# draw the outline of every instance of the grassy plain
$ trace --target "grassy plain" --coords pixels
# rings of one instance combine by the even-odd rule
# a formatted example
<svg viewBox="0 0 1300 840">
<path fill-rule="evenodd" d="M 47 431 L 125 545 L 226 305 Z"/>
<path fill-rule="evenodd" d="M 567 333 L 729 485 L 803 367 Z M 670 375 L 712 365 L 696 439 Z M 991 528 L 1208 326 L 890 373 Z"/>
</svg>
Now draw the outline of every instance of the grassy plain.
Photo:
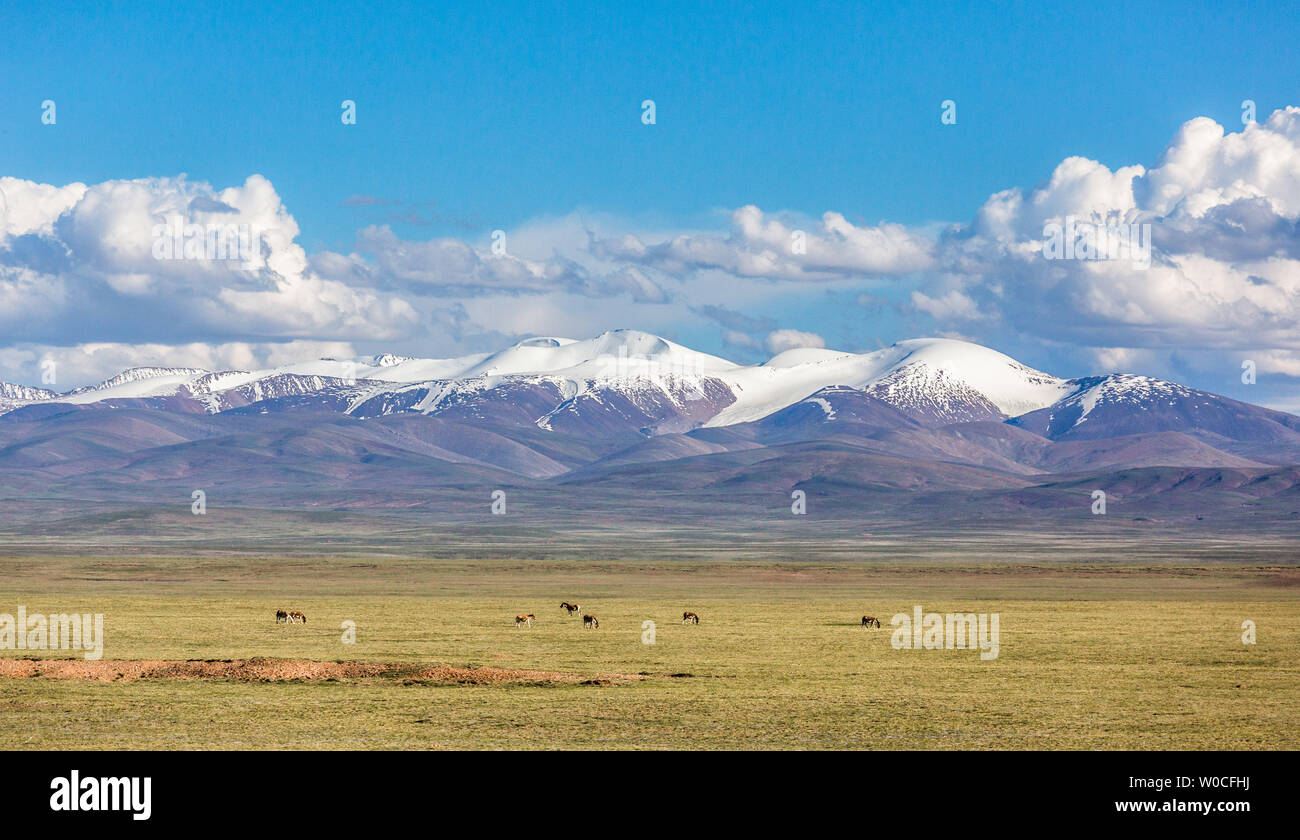
<svg viewBox="0 0 1300 840">
<path fill-rule="evenodd" d="M 15 557 L 0 561 L 0 612 L 93 612 L 105 615 L 105 660 L 274 658 L 479 666 L 564 672 L 582 680 L 536 684 L 457 685 L 384 678 L 273 682 L 173 679 L 99 682 L 45 678 L 0 679 L 0 748 L 379 748 L 707 748 L 1298 749 L 1300 741 L 1300 569 L 1288 564 L 1218 565 L 995 563 L 794 562 L 447 558 L 344 559 Z M 920 605 L 927 611 L 1000 614 L 999 658 L 982 662 L 977 652 L 894 650 L 889 617 Z M 576 600 L 602 623 L 589 632 L 558 609 L 561 600 Z M 276 625 L 272 615 L 278 606 L 304 610 L 308 625 Z M 582 684 L 607 673 L 646 675 L 641 679 Z M 885 628 L 867 631 L 857 624 L 865 612 L 881 617 Z M 1257 643 L 1243 645 L 1241 624 L 1249 619 L 1257 626 Z M 536 612 L 538 625 L 516 630 L 512 617 Z M 356 644 L 343 644 L 343 621 L 356 622 Z M 699 627 L 679 624 L 684 608 L 702 615 Z M 655 644 L 642 644 L 644 621 L 655 621 Z"/>
</svg>

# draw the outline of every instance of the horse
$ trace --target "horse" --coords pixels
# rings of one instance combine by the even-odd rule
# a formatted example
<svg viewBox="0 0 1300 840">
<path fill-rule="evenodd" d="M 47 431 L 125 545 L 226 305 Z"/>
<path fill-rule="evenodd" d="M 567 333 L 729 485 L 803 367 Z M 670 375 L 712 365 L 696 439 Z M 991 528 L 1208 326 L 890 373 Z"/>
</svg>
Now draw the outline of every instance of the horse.
<svg viewBox="0 0 1300 840">
<path fill-rule="evenodd" d="M 569 616 L 572 616 L 580 611 L 580 606 L 575 603 L 571 604 L 567 601 L 560 604 L 561 608 L 566 611 Z"/>
<path fill-rule="evenodd" d="M 275 618 L 276 623 L 287 623 L 289 619 L 289 615 L 287 611 L 283 609 L 276 609 Z"/>
<path fill-rule="evenodd" d="M 528 614 L 526 615 L 517 615 L 515 618 L 515 623 L 517 628 L 522 625 L 527 625 L 531 627 L 532 623 L 535 618 L 535 614 Z"/>
<path fill-rule="evenodd" d="M 300 621 L 305 624 L 307 620 L 305 615 L 302 611 L 294 610 L 293 611 L 289 611 L 288 616 L 291 623 L 294 623 Z"/>
<path fill-rule="evenodd" d="M 687 611 L 683 613 L 682 622 L 684 624 L 690 623 L 695 624 L 699 624 L 699 616 L 693 612 Z"/>
<path fill-rule="evenodd" d="M 599 622 L 594 616 L 588 615 L 583 615 L 583 622 L 584 628 L 595 629 L 599 627 Z"/>
<path fill-rule="evenodd" d="M 863 627 L 869 627 L 873 626 L 880 629 L 881 624 L 878 618 L 871 616 L 863 616 L 861 623 Z"/>
</svg>

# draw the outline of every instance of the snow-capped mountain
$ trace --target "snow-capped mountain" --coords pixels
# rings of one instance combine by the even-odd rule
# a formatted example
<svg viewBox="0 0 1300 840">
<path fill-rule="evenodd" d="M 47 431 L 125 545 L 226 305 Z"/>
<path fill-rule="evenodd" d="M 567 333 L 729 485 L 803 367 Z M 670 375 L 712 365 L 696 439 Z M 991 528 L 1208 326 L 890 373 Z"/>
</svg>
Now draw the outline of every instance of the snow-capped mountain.
<svg viewBox="0 0 1300 840">
<path fill-rule="evenodd" d="M 44 389 L 0 382 L 0 413 L 27 404 L 55 399 L 59 395 L 55 392 Z"/>
<path fill-rule="evenodd" d="M 25 386 L 0 385 L 0 415 L 45 417 L 73 407 L 146 408 L 185 414 L 271 415 L 307 411 L 341 414 L 361 421 L 403 415 L 436 417 L 459 424 L 532 435 L 579 436 L 623 446 L 644 438 L 726 428 L 740 430 L 740 439 L 778 440 L 857 435 L 988 422 L 1012 424 L 1048 441 L 1088 440 L 1160 433 L 1191 435 L 1209 446 L 1247 458 L 1260 456 L 1265 443 L 1300 447 L 1300 419 L 1160 380 L 1128 374 L 1067 380 L 1030 368 L 993 349 L 952 339 L 915 339 L 861 355 L 818 348 L 788 350 L 759 365 L 740 365 L 644 332 L 617 329 L 586 340 L 551 337 L 529 338 L 495 353 L 444 359 L 420 359 L 388 354 L 352 359 L 318 359 L 260 371 L 216 371 L 160 367 L 130 369 L 99 384 L 61 394 Z M 1172 444 L 1164 439 L 1158 451 L 1167 452 Z"/>
<path fill-rule="evenodd" d="M 911 363 L 898 368 L 862 388 L 862 392 L 905 410 L 912 417 L 930 424 L 938 424 L 996 419 L 1001 419 L 1007 415 L 982 392 L 944 370 L 921 363 Z"/>
<path fill-rule="evenodd" d="M 960 519 L 983 526 L 1022 527 L 1039 512 L 1072 521 L 1088 516 L 1093 490 L 1104 489 L 1128 518 L 1167 518 L 1183 526 L 1231 515 L 1233 522 L 1293 531 L 1300 516 L 1300 418 L 1148 377 L 1125 375 L 1064 379 L 1032 369 L 992 349 L 949 339 L 916 339 L 864 354 L 818 349 L 790 350 L 758 365 L 740 365 L 646 333 L 616 330 L 588 340 L 536 337 L 492 353 L 441 360 L 388 355 L 313 360 L 255 372 L 141 367 L 68 393 L 0 384 L 0 495 L 8 506 L 28 505 L 42 525 L 93 498 L 113 509 L 148 509 L 179 500 L 186 515 L 193 488 L 205 488 L 225 504 L 264 509 L 417 511 L 421 516 L 470 517 L 493 488 L 512 488 L 512 508 L 544 517 L 593 515 L 582 527 L 637 511 L 682 522 L 727 509 L 744 518 L 787 508 L 792 490 L 804 490 L 818 514 L 834 510 L 850 520 L 881 509 L 926 525 Z"/>
<path fill-rule="evenodd" d="M 1051 406 L 1013 418 L 1009 422 L 1053 440 L 1086 440 L 1171 431 L 1189 434 L 1214 443 L 1225 441 L 1289 441 L 1292 434 L 1300 430 L 1300 417 L 1255 406 L 1167 381 L 1132 374 L 1115 374 L 1101 377 L 1088 377 L 1070 381 L 1073 387 L 1067 396 Z"/>
<path fill-rule="evenodd" d="M 986 413 L 991 404 L 1002 417 L 1014 416 L 1050 405 L 1073 390 L 1066 381 L 1028 367 L 996 351 L 968 342 L 949 339 L 920 339 L 903 341 L 869 354 L 853 354 L 820 349 L 799 349 L 783 352 L 763 365 L 734 370 L 727 377 L 737 393 L 737 402 L 713 418 L 707 425 L 720 426 L 760 419 L 822 388 L 837 385 L 870 390 L 876 396 L 914 416 L 936 420 L 975 419 L 965 415 Z"/>
<path fill-rule="evenodd" d="M 69 396 L 78 396 L 84 394 L 98 395 L 107 392 L 114 392 L 117 397 L 124 397 L 130 394 L 147 394 L 153 392 L 169 383 L 181 383 L 206 374 L 206 370 L 193 368 L 141 367 L 129 369 L 97 385 L 74 390 Z M 92 400 L 99 398 L 92 395 Z"/>
</svg>

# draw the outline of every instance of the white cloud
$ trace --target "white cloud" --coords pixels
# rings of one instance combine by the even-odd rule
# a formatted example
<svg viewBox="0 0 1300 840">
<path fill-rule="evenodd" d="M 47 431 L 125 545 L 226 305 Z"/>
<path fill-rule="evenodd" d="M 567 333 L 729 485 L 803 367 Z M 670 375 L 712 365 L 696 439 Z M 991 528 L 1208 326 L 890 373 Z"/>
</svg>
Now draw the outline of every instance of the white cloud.
<svg viewBox="0 0 1300 840">
<path fill-rule="evenodd" d="M 918 271 L 931 266 L 931 240 L 898 224 L 857 227 L 839 213 L 829 212 L 805 229 L 765 214 L 757 207 L 750 205 L 735 210 L 731 217 L 731 232 L 726 237 L 712 234 L 682 234 L 652 245 L 631 234 L 607 238 L 592 237 L 591 252 L 605 259 L 642 265 L 675 275 L 713 268 L 743 277 L 771 279 L 802 279 L 815 280 L 886 273 L 893 274 Z"/>
<path fill-rule="evenodd" d="M 936 260 L 945 270 L 912 295 L 913 307 L 942 323 L 970 320 L 975 311 L 989 322 L 989 331 L 1008 331 L 1098 347 L 1195 348 L 1300 347 L 1300 109 L 1290 108 L 1232 135 L 1204 117 L 1185 123 L 1153 169 L 1130 165 L 1114 171 L 1097 162 L 1074 156 L 1060 163 L 1046 183 L 1029 191 L 1010 189 L 991 196 L 969 225 L 951 229 L 940 238 Z M 1063 223 L 1070 216 L 1083 223 L 1151 225 L 1152 261 L 1146 270 L 1127 259 L 1090 261 L 1044 259 L 1044 224 Z"/>
<path fill-rule="evenodd" d="M 1145 349 L 1118 347 L 1100 347 L 1090 349 L 1097 373 L 1123 373 L 1137 370 L 1150 371 L 1161 362 L 1153 351 Z"/>
<path fill-rule="evenodd" d="M 0 381 L 41 382 L 41 361 L 48 359 L 55 363 L 56 383 L 44 386 L 60 391 L 100 382 L 130 368 L 143 367 L 197 368 L 211 371 L 267 369 L 305 360 L 325 357 L 348 358 L 358 354 L 348 342 L 292 341 L 280 343 L 233 342 L 221 344 L 188 343 L 179 345 L 110 343 L 89 343 L 70 346 L 54 346 L 30 344 L 0 348 Z"/>
<path fill-rule="evenodd" d="M 796 298 L 807 307 L 810 283 L 850 300 L 871 283 L 870 303 L 901 314 L 913 332 L 956 332 L 992 345 L 1045 343 L 1105 368 L 1136 367 L 1182 353 L 1191 360 L 1248 352 L 1276 376 L 1293 376 L 1300 347 L 1300 108 L 1288 108 L 1232 134 L 1204 117 L 1183 124 L 1155 164 L 1111 168 L 1083 156 L 1066 157 L 1037 187 L 996 192 L 965 223 L 944 228 L 854 224 L 833 211 L 812 219 L 745 206 L 732 210 L 719 231 L 664 230 L 602 216 L 598 235 L 576 214 L 542 218 L 507 232 L 505 254 L 493 254 L 486 230 L 475 242 L 452 238 L 406 241 L 385 225 L 360 230 L 354 253 L 308 253 L 298 244 L 299 226 L 269 181 L 257 175 L 224 190 L 179 177 L 56 186 L 0 177 L 0 334 L 14 347 L 177 347 L 225 347 L 233 367 L 238 345 L 310 349 L 304 342 L 387 343 L 391 349 L 450 353 L 527 334 L 589 335 L 619 325 L 666 333 L 702 317 L 716 326 L 721 343 L 740 349 L 825 345 L 819 335 L 778 329 L 772 316 Z M 1150 225 L 1154 253 L 1145 271 L 1125 260 L 1045 260 L 1043 225 L 1066 219 Z M 175 213 L 196 224 L 248 224 L 260 230 L 259 247 L 246 262 L 155 259 L 155 225 Z"/>
<path fill-rule="evenodd" d="M 770 332 L 764 341 L 767 351 L 775 355 L 790 349 L 803 348 L 824 348 L 826 344 L 824 338 L 817 334 L 790 329 L 781 329 Z"/>
<path fill-rule="evenodd" d="M 834 212 L 804 230 L 800 248 L 793 247 L 799 225 L 748 206 L 733 211 L 729 233 L 685 233 L 652 241 L 631 234 L 592 237 L 591 251 L 604 259 L 678 276 L 712 274 L 793 283 L 890 275 L 905 288 L 911 312 L 934 320 L 937 330 L 978 325 L 993 344 L 1010 333 L 1087 347 L 1174 348 L 1300 348 L 1300 108 L 1288 108 L 1232 134 L 1205 117 L 1191 120 L 1180 129 L 1153 168 L 1135 164 L 1114 169 L 1081 156 L 1065 158 L 1037 188 L 1004 190 L 991 196 L 966 225 L 950 226 L 935 238 L 893 224 L 856 227 Z M 1045 258 L 1045 224 L 1064 224 L 1068 218 L 1087 224 L 1148 226 L 1152 252 L 1149 266 L 1131 258 L 1089 261 Z"/>
<path fill-rule="evenodd" d="M 1266 350 L 1251 354 L 1246 354 L 1257 364 L 1257 373 L 1264 374 L 1279 374 L 1291 378 L 1300 379 L 1300 352 L 1293 352 L 1273 350 Z"/>
<path fill-rule="evenodd" d="M 725 329 L 723 332 L 723 343 L 729 347 L 746 350 L 758 349 L 762 344 L 759 340 L 744 332 L 737 330 Z"/>
<path fill-rule="evenodd" d="M 664 303 L 670 300 L 669 292 L 636 265 L 619 265 L 606 270 L 594 270 L 575 259 L 556 252 L 541 258 L 526 258 L 514 250 L 515 238 L 503 231 L 502 251 L 476 247 L 456 238 L 441 238 L 424 241 L 401 240 L 388 225 L 366 227 L 358 234 L 357 252 L 347 255 L 325 252 L 312 259 L 313 268 L 323 275 L 343 281 L 416 294 L 464 297 L 500 294 L 541 294 L 563 291 L 592 297 L 628 296 L 636 303 Z M 531 232 L 518 243 L 537 248 L 537 235 Z"/>
<path fill-rule="evenodd" d="M 1212 208 L 1243 198 L 1265 198 L 1278 215 L 1293 218 L 1300 215 L 1300 108 L 1293 107 L 1274 112 L 1265 123 L 1251 123 L 1236 133 L 1228 133 L 1213 120 L 1202 117 L 1191 120 L 1183 125 L 1163 155 L 1160 164 L 1136 187 L 1144 207 L 1159 215 L 1184 215 L 1199 218 Z"/>
<path fill-rule="evenodd" d="M 939 296 L 931 297 L 920 290 L 913 290 L 911 297 L 912 304 L 916 309 L 929 315 L 940 321 L 957 320 L 972 320 L 981 317 L 977 306 L 972 299 L 959 290 L 952 289 Z"/>
<path fill-rule="evenodd" d="M 420 317 L 399 295 L 354 287 L 310 272 L 305 251 L 296 243 L 299 227 L 268 180 L 253 174 L 241 185 L 220 190 L 179 177 L 142 179 L 57 187 L 4 178 L 6 216 L 0 241 L 0 331 L 11 339 L 65 344 L 121 340 L 174 343 L 200 336 L 339 339 L 396 337 L 411 333 Z M 249 247 L 234 259 L 160 259 L 157 247 L 176 218 L 203 231 L 213 227 L 244 226 Z"/>
<path fill-rule="evenodd" d="M 74 183 L 61 188 L 10 177 L 0 177 L 0 237 L 19 236 L 27 234 L 50 234 L 55 220 L 79 201 L 87 190 L 84 184 Z"/>
</svg>

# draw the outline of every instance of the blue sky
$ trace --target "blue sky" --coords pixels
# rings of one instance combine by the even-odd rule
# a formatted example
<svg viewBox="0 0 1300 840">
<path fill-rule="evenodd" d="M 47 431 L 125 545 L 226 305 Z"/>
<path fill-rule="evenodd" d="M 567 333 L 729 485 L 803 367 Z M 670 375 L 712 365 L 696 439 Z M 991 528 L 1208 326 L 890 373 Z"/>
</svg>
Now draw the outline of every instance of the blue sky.
<svg viewBox="0 0 1300 840">
<path fill-rule="evenodd" d="M 1011 15 L 992 4 L 790 3 L 755 12 L 743 4 L 711 4 L 705 12 L 686 4 L 290 4 L 233 2 L 216 15 L 199 5 L 168 3 L 58 14 L 51 4 L 6 5 L 7 29 L 21 33 L 0 56 L 4 85 L 0 155 L 10 172 L 52 184 L 185 172 L 215 184 L 239 183 L 252 171 L 269 177 L 304 229 L 307 246 L 346 247 L 370 215 L 340 205 L 354 193 L 436 204 L 445 215 L 495 229 L 579 208 L 697 222 L 712 210 L 749 204 L 819 214 L 830 207 L 866 221 L 965 221 L 992 191 L 1040 181 L 1062 157 L 1079 153 L 1113 166 L 1154 159 L 1179 124 L 1195 115 L 1235 123 L 1244 97 L 1267 110 L 1300 101 L 1295 4 L 1258 4 L 1253 13 L 1204 3 L 1191 15 L 1183 3 L 1095 4 Z M 59 103 L 59 131 L 49 132 L 31 117 L 47 97 Z M 937 118 L 942 100 L 958 102 L 958 125 L 944 130 Z M 341 131 L 339 101 L 358 101 L 358 125 Z M 642 99 L 655 98 L 659 120 L 651 131 L 638 120 Z M 432 227 L 433 234 L 464 235 L 452 222 Z"/>
<path fill-rule="evenodd" d="M 723 355 L 761 357 L 766 327 L 815 333 L 833 346 L 857 350 L 920 334 L 962 334 L 1064 375 L 1092 373 L 1108 359 L 1154 366 L 1151 372 L 1232 394 L 1232 376 L 1214 381 L 1214 354 L 1280 353 L 1270 394 L 1278 400 L 1297 348 L 1281 340 L 1226 342 L 1213 322 L 1179 342 L 1177 324 L 1097 323 L 1103 335 L 1049 341 L 1025 328 L 1031 317 L 951 321 L 926 304 L 954 287 L 891 264 L 887 271 L 836 272 L 828 279 L 742 276 L 716 266 L 634 260 L 594 261 L 574 232 L 587 225 L 603 236 L 633 235 L 647 244 L 683 234 L 728 236 L 737 208 L 753 205 L 792 229 L 835 211 L 858 229 L 891 222 L 935 239 L 945 224 L 969 225 L 993 193 L 1043 184 L 1063 161 L 1077 154 L 1113 170 L 1135 164 L 1153 168 L 1186 121 L 1206 116 L 1232 133 L 1242 130 L 1242 100 L 1254 100 L 1262 124 L 1274 110 L 1300 104 L 1297 5 L 1092 4 L 1014 9 L 985 3 L 586 4 L 287 4 L 232 2 L 215 11 L 199 4 L 122 4 L 94 11 L 46 3 L 7 4 L 0 17 L 10 36 L 0 57 L 0 175 L 53 186 L 179 176 L 220 190 L 265 177 L 297 227 L 296 243 L 309 255 L 358 255 L 373 267 L 384 259 L 358 245 L 361 230 L 383 225 L 400 244 L 454 239 L 485 250 L 495 228 L 515 235 L 529 261 L 561 255 L 597 272 L 644 269 L 675 304 L 599 292 L 585 323 L 544 315 L 575 308 L 539 289 L 508 292 L 540 317 L 533 331 L 518 317 L 492 325 L 448 289 L 411 288 L 377 270 L 364 280 L 385 295 L 404 295 L 416 312 L 401 330 L 258 326 L 242 336 L 237 322 L 197 324 L 188 340 L 196 342 L 348 341 L 359 352 L 388 347 L 429 354 L 479 349 L 519 334 L 585 324 L 649 328 Z M 80 336 L 56 326 L 78 324 L 83 340 L 175 344 L 183 335 L 105 330 L 69 312 L 44 333 L 27 331 L 13 348 L 72 346 Z M 754 321 L 746 342 L 692 311 L 723 304 Z M 1283 305 L 1256 334 L 1282 332 L 1294 310 Z M 340 124 L 340 101 L 357 102 L 357 125 Z M 1290 220 L 1289 182 L 1281 183 L 1278 216 Z M 640 103 L 655 100 L 657 124 L 642 125 Z M 939 121 L 942 101 L 956 101 L 956 125 Z M 44 100 L 58 104 L 55 126 L 39 120 Z M 66 278 L 64 290 L 104 280 L 84 274 Z M 0 378 L 23 377 L 18 353 Z M 330 280 L 356 285 L 356 271 Z"/>
</svg>

